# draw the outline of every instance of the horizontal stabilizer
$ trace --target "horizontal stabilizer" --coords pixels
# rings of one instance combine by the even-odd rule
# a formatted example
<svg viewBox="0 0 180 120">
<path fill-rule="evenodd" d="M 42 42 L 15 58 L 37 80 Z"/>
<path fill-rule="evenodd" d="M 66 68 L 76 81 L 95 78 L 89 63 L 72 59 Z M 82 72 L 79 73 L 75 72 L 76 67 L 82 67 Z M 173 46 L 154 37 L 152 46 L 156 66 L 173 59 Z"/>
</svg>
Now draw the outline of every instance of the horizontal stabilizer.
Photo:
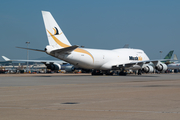
<svg viewBox="0 0 180 120">
<path fill-rule="evenodd" d="M 74 50 L 80 46 L 75 45 L 73 46 L 72 46 L 60 49 L 54 50 L 50 53 L 55 53 L 56 52 L 60 54 L 66 53 L 69 54 Z"/>
<path fill-rule="evenodd" d="M 47 52 L 44 50 L 42 50 L 29 48 L 17 47 L 15 48 L 17 48 L 30 50 L 42 52 Z"/>
</svg>

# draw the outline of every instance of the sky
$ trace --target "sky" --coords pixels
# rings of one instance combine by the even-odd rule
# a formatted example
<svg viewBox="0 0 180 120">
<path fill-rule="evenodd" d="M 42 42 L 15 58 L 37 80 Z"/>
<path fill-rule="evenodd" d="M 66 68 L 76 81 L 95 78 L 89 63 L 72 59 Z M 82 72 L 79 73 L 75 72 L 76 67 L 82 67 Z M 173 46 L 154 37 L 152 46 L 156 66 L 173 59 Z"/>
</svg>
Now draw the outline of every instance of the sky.
<svg viewBox="0 0 180 120">
<path fill-rule="evenodd" d="M 23 47 L 27 47 L 26 41 L 30 41 L 29 48 L 44 49 L 48 43 L 47 37 L 42 16 L 41 11 L 49 11 L 53 16 L 72 45 L 81 45 L 87 48 L 106 49 L 115 49 L 123 47 L 125 44 L 129 44 L 130 48 L 142 49 L 148 55 L 150 59 L 159 59 L 164 57 L 170 50 L 174 50 L 174 52 L 180 59 L 180 1 L 178 0 L 107 0 L 35 0 L 2 0 L 0 4 L 0 56 L 4 56 L 13 59 L 27 59 L 27 51 L 25 50 L 16 48 L 16 46 Z M 52 59 L 45 53 L 37 52 L 33 51 L 29 51 L 29 59 Z M 0 60 L 4 60 L 1 57 Z"/>
</svg>

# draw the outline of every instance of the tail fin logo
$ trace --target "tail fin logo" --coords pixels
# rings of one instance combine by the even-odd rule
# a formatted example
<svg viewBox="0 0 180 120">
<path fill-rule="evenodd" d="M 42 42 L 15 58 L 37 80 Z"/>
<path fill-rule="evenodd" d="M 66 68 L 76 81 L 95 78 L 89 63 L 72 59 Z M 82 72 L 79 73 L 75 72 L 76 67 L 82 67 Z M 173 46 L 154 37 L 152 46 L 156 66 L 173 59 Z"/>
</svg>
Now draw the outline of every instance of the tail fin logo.
<svg viewBox="0 0 180 120">
<path fill-rule="evenodd" d="M 69 47 L 71 46 L 64 43 L 55 36 L 55 35 L 60 35 L 64 32 L 62 32 L 59 34 L 58 29 L 56 27 L 52 29 L 54 29 L 54 35 L 49 31 L 47 30 L 50 35 L 58 45 L 64 48 Z M 85 50 L 80 48 L 77 48 L 74 50 L 75 52 L 84 53 L 88 55 L 92 58 L 94 64 L 94 59 L 92 55 L 91 56 L 91 52 L 90 54 L 89 52 Z"/>
<path fill-rule="evenodd" d="M 59 32 L 57 28 L 56 27 L 52 28 L 54 29 L 54 35 L 59 35 Z"/>
</svg>

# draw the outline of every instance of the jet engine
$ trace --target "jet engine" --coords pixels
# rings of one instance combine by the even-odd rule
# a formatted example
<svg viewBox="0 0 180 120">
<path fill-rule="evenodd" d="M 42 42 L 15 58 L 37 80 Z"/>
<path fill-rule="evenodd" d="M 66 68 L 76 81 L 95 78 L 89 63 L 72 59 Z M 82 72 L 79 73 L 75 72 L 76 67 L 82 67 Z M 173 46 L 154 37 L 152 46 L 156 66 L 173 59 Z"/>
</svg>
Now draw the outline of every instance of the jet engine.
<svg viewBox="0 0 180 120">
<path fill-rule="evenodd" d="M 142 70 L 147 73 L 151 73 L 155 70 L 154 69 L 152 66 L 148 65 L 145 66 L 145 68 L 144 66 Z"/>
<path fill-rule="evenodd" d="M 166 71 L 167 69 L 167 65 L 161 62 L 154 67 L 159 71 Z"/>
<path fill-rule="evenodd" d="M 61 65 L 57 63 L 49 63 L 51 64 L 46 64 L 47 68 L 47 69 L 51 69 L 52 71 L 59 70 L 61 69 Z"/>
<path fill-rule="evenodd" d="M 73 72 L 75 70 L 74 66 L 66 66 L 65 69 L 66 72 Z"/>
</svg>

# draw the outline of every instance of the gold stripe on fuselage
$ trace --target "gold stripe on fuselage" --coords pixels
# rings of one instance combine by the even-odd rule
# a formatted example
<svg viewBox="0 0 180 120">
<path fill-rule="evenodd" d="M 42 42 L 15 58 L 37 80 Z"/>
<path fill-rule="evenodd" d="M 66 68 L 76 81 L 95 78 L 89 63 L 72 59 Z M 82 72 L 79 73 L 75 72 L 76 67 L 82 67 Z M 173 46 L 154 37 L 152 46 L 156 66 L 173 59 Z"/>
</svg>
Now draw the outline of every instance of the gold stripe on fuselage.
<svg viewBox="0 0 180 120">
<path fill-rule="evenodd" d="M 57 44 L 64 48 L 69 47 L 71 46 L 65 44 L 62 42 L 57 38 L 50 32 L 47 30 L 48 32 Z M 87 51 L 83 49 L 79 48 L 78 48 L 73 51 L 78 52 L 86 54 L 90 56 L 93 60 L 94 63 L 94 59 L 92 55 Z M 53 27 L 54 31 L 57 31 L 54 29 Z M 61 32 L 60 35 L 62 34 Z"/>
</svg>

